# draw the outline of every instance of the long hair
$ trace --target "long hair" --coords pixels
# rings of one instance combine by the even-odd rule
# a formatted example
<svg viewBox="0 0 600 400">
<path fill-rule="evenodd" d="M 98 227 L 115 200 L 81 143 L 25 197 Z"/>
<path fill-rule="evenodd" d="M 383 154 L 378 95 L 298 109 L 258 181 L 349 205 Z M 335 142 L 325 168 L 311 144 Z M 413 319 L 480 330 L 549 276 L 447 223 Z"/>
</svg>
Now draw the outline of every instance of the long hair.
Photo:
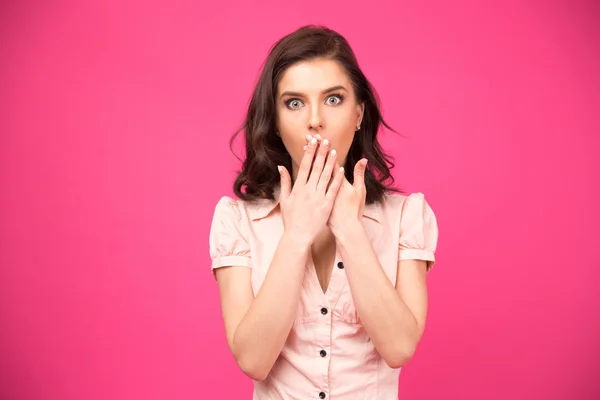
<svg viewBox="0 0 600 400">
<path fill-rule="evenodd" d="M 241 170 L 234 181 L 234 193 L 242 200 L 274 199 L 273 190 L 280 182 L 280 176 L 276 165 L 283 165 L 292 173 L 292 160 L 281 139 L 276 133 L 277 116 L 276 103 L 277 86 L 284 72 L 293 64 L 318 58 L 330 59 L 339 63 L 347 73 L 352 83 L 357 102 L 364 104 L 364 114 L 360 129 L 356 132 L 344 165 L 346 178 L 352 184 L 355 164 L 365 156 L 369 161 L 365 175 L 366 203 L 380 202 L 387 192 L 404 192 L 391 186 L 395 182 L 389 171 L 394 167 L 393 158 L 384 152 L 376 138 L 381 125 L 396 133 L 384 120 L 380 112 L 379 99 L 376 92 L 359 67 L 355 54 L 345 38 L 335 31 L 322 26 L 309 25 L 302 27 L 282 38 L 274 44 L 264 64 L 249 105 L 244 123 L 231 137 L 230 146 L 233 153 L 233 144 L 236 137 L 243 130 L 245 134 L 245 156 Z"/>
</svg>

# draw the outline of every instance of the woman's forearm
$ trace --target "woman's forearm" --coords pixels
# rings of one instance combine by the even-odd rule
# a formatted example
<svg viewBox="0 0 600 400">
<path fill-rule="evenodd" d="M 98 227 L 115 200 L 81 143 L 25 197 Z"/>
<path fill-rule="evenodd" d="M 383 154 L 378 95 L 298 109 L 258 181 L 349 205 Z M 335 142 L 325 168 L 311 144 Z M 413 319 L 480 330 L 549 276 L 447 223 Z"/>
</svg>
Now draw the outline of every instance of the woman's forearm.
<svg viewBox="0 0 600 400">
<path fill-rule="evenodd" d="M 419 328 L 414 315 L 403 301 L 383 270 L 361 222 L 348 226 L 344 234 L 337 234 L 336 239 L 345 268 L 349 284 L 355 304 L 363 325 L 382 357 L 391 368 L 399 368 L 412 356 L 418 340 Z"/>
<path fill-rule="evenodd" d="M 261 287 L 250 307 L 235 331 L 233 342 L 233 352 L 241 369 L 254 380 L 261 380 L 265 379 L 279 355 L 286 341 L 296 316 L 298 304 L 305 273 L 305 269 L 310 244 L 301 242 L 289 233 L 284 233 L 279 243 L 268 271 Z"/>
</svg>

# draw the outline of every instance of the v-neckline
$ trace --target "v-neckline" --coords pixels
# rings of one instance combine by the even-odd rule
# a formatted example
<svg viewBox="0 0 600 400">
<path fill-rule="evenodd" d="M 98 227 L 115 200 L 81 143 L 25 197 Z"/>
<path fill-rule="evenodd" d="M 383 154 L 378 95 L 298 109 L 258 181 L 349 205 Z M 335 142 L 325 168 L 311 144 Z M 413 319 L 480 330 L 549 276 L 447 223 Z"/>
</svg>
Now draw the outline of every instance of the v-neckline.
<svg viewBox="0 0 600 400">
<path fill-rule="evenodd" d="M 325 257 L 321 258 L 326 262 L 329 258 L 330 250 L 333 249 L 334 250 L 332 259 L 331 264 L 319 266 L 325 269 L 321 272 L 325 274 L 324 275 L 325 282 L 321 282 L 321 278 L 320 280 L 316 268 L 316 261 L 312 246 L 310 251 L 312 259 L 312 264 L 314 267 L 314 274 L 316 277 L 322 292 L 326 295 L 329 288 L 333 274 L 335 259 L 336 259 L 337 247 L 333 239 L 327 250 L 327 254 L 323 253 Z"/>
</svg>

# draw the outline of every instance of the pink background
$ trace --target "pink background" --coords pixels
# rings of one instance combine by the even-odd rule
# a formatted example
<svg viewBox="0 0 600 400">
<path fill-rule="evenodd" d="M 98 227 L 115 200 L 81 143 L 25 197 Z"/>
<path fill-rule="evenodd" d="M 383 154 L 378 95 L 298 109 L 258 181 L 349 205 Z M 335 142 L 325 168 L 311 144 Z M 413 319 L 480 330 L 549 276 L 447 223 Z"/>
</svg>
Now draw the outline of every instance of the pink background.
<svg viewBox="0 0 600 400">
<path fill-rule="evenodd" d="M 239 164 L 229 150 L 227 140 L 241 121 L 261 63 L 274 40 L 306 23 L 324 23 L 346 36 L 357 53 L 362 67 L 380 93 L 385 117 L 405 138 L 385 132 L 382 142 L 396 160 L 395 178 L 408 192 L 423 191 L 438 216 L 441 233 L 437 265 L 430 276 L 430 311 L 426 333 L 414 358 L 405 367 L 400 378 L 400 399 L 590 399 L 600 395 L 600 315 L 597 292 L 600 287 L 598 162 L 600 95 L 599 8 L 594 1 L 511 2 L 440 2 L 426 4 L 392 1 L 264 1 L 258 6 L 248 1 L 170 2 L 170 6 L 144 1 L 64 1 L 5 1 L 0 8 L 0 388 L 1 399 L 249 399 L 253 384 L 238 369 L 227 347 L 222 324 L 217 287 L 210 273 L 207 232 L 218 197 L 232 193 L 231 182 Z"/>
</svg>

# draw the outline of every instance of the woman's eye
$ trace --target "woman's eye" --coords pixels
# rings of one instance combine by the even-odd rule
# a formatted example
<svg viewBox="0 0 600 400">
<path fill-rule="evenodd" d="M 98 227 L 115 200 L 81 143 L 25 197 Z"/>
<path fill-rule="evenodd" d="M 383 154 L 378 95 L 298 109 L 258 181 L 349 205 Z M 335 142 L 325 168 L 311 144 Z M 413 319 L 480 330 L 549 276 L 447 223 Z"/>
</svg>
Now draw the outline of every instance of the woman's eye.
<svg viewBox="0 0 600 400">
<path fill-rule="evenodd" d="M 288 107 L 292 109 L 297 109 L 301 107 L 302 103 L 300 100 L 294 99 L 296 100 L 291 100 L 287 102 Z"/>
<path fill-rule="evenodd" d="M 332 105 L 336 105 L 340 104 L 342 100 L 340 96 L 334 95 L 335 96 L 330 96 L 327 100 L 327 104 Z"/>
</svg>

